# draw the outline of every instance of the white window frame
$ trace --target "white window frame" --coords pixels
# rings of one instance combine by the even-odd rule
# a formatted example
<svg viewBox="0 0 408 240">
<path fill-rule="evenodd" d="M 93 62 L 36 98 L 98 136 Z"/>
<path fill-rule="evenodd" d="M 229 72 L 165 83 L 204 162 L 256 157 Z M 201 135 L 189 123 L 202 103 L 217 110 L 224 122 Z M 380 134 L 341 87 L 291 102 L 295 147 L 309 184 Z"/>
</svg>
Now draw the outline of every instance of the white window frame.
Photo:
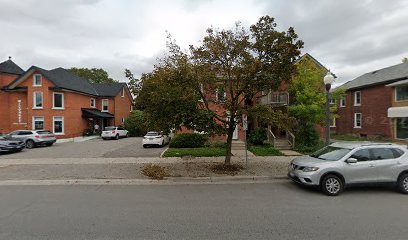
<svg viewBox="0 0 408 240">
<path fill-rule="evenodd" d="M 32 116 L 32 130 L 44 130 L 44 128 L 42 129 L 35 129 L 35 126 L 36 118 L 41 118 L 43 123 L 43 127 L 45 125 L 45 121 L 43 116 Z"/>
<path fill-rule="evenodd" d="M 331 122 L 330 127 L 336 127 L 336 118 L 333 118 Z"/>
<path fill-rule="evenodd" d="M 123 117 L 122 116 L 121 123 L 123 124 L 125 122 L 125 118 Z"/>
<path fill-rule="evenodd" d="M 346 98 L 344 97 L 343 96 L 340 100 L 339 108 L 340 107 L 346 107 Z"/>
<path fill-rule="evenodd" d="M 360 113 L 354 113 L 354 128 L 362 128 L 362 114 Z M 357 126 L 357 118 L 358 114 L 360 117 L 359 116 L 360 120 L 360 124 L 361 125 Z"/>
<path fill-rule="evenodd" d="M 37 92 L 33 92 L 33 105 L 32 109 L 43 109 L 44 105 L 44 103 L 43 92 Z M 36 94 L 39 93 L 41 96 L 41 107 L 37 107 L 36 104 L 37 106 L 36 101 Z"/>
<path fill-rule="evenodd" d="M 128 112 L 132 112 L 133 110 L 133 106 L 134 105 L 130 104 L 130 111 Z"/>
<path fill-rule="evenodd" d="M 33 85 L 34 87 L 38 87 L 42 86 L 42 75 L 40 74 L 34 74 L 33 77 Z M 36 77 L 39 77 L 39 82 L 41 83 L 37 84 L 36 81 Z"/>
<path fill-rule="evenodd" d="M 331 105 L 335 105 L 336 103 L 336 99 L 332 98 L 330 98 L 330 103 Z"/>
<path fill-rule="evenodd" d="M 102 99 L 102 105 L 101 112 L 109 112 L 109 99 Z M 107 102 L 107 105 L 106 103 L 107 110 L 104 110 L 104 105 L 105 107 L 104 102 Z"/>
<path fill-rule="evenodd" d="M 64 93 L 58 92 L 53 92 L 53 109 L 64 109 Z M 55 95 L 62 95 L 62 102 L 61 100 L 62 106 L 60 107 L 56 107 L 55 104 Z"/>
<path fill-rule="evenodd" d="M 216 91 L 216 102 L 225 102 L 226 100 L 226 92 L 224 89 L 224 95 L 223 93 L 224 97 L 224 100 L 220 101 L 218 98 L 218 94 L 219 88 L 217 88 Z"/>
<path fill-rule="evenodd" d="M 354 106 L 361 106 L 361 91 L 355 91 L 354 94 Z M 359 101 L 357 104 L 357 93 L 359 96 Z"/>
<path fill-rule="evenodd" d="M 398 93 L 397 88 L 402 87 L 406 87 L 406 85 L 401 85 L 403 86 L 396 86 L 394 89 L 394 99 L 395 97 L 394 101 L 397 102 L 407 102 L 408 100 L 408 99 L 398 100 L 397 91 Z"/>
<path fill-rule="evenodd" d="M 92 108 L 96 108 L 96 99 L 94 98 L 90 98 L 90 107 Z"/>
<path fill-rule="evenodd" d="M 64 135 L 65 130 L 65 126 L 64 117 L 62 116 L 53 116 L 53 133 L 56 135 Z M 62 121 L 62 132 L 60 133 L 56 133 L 55 130 L 55 124 L 56 118 L 57 118 L 61 119 L 57 121 L 63 120 Z"/>
<path fill-rule="evenodd" d="M 122 87 L 122 92 L 121 97 L 125 97 L 125 87 Z"/>
</svg>

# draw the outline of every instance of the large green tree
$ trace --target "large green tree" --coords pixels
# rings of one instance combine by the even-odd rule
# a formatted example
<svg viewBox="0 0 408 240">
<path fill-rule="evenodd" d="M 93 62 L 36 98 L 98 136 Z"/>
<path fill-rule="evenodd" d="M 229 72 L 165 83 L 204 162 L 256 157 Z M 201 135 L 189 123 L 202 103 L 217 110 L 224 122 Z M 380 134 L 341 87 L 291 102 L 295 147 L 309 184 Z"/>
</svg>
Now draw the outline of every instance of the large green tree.
<svg viewBox="0 0 408 240">
<path fill-rule="evenodd" d="M 276 24 L 273 17 L 265 16 L 247 30 L 238 22 L 234 29 L 222 30 L 209 28 L 206 35 L 198 46 L 191 46 L 188 52 L 184 53 L 172 40 L 169 44 L 169 53 L 165 60 L 155 66 L 154 72 L 146 75 L 147 79 L 143 80 L 143 86 L 140 96 L 147 115 L 153 116 L 153 113 L 160 113 L 155 120 L 159 121 L 169 121 L 181 125 L 187 125 L 194 128 L 202 124 L 212 130 L 212 126 L 227 134 L 227 152 L 224 164 L 231 164 L 231 144 L 234 130 L 241 120 L 241 114 L 251 112 L 251 105 L 245 104 L 245 99 L 252 99 L 266 89 L 277 89 L 281 82 L 290 80 L 295 70 L 294 62 L 298 57 L 304 42 L 300 41 L 293 27 L 284 32 L 276 31 Z M 224 107 L 225 111 L 214 107 L 215 105 Z M 201 118 L 197 118 L 190 113 L 198 113 Z"/>
<path fill-rule="evenodd" d="M 92 69 L 86 68 L 79 68 L 73 67 L 69 69 L 68 70 L 77 75 L 87 80 L 92 83 L 112 83 L 119 82 L 109 77 L 108 72 L 101 68 L 90 68 Z"/>
</svg>

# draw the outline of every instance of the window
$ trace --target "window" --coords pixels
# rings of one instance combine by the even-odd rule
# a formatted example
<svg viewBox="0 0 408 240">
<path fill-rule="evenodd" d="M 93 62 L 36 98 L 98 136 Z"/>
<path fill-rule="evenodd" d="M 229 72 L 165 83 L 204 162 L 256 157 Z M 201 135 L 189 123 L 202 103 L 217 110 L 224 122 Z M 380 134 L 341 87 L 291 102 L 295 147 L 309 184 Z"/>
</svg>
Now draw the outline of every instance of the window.
<svg viewBox="0 0 408 240">
<path fill-rule="evenodd" d="M 404 85 L 406 86 L 399 86 L 395 88 L 396 101 L 404 101 L 408 100 L 408 85 Z"/>
<path fill-rule="evenodd" d="M 335 103 L 336 105 L 336 100 L 331 98 L 330 100 L 330 104 L 334 105 Z"/>
<path fill-rule="evenodd" d="M 103 99 L 102 102 L 102 112 L 108 112 L 109 110 L 109 100 L 107 99 Z"/>
<path fill-rule="evenodd" d="M 96 106 L 96 100 L 93 98 L 91 98 L 90 101 L 90 106 L 91 108 L 95 108 Z"/>
<path fill-rule="evenodd" d="M 125 95 L 125 88 L 123 86 L 122 91 L 121 97 L 124 97 Z"/>
<path fill-rule="evenodd" d="M 30 131 L 19 131 L 17 135 L 19 135 L 22 136 L 20 135 L 24 136 L 34 134 Z"/>
<path fill-rule="evenodd" d="M 54 92 L 53 95 L 53 109 L 64 109 L 64 95 L 65 94 L 61 93 Z"/>
<path fill-rule="evenodd" d="M 133 105 L 130 105 L 130 112 L 134 111 L 133 110 Z"/>
<path fill-rule="evenodd" d="M 336 118 L 333 118 L 331 123 L 330 127 L 336 127 Z"/>
<path fill-rule="evenodd" d="M 35 130 L 43 130 L 44 128 L 44 118 L 42 117 L 35 117 L 34 115 L 32 123 L 32 129 Z"/>
<path fill-rule="evenodd" d="M 36 109 L 42 109 L 43 107 L 43 93 L 41 92 L 34 92 L 33 97 L 33 108 Z"/>
<path fill-rule="evenodd" d="M 63 135 L 64 133 L 64 117 L 53 117 L 53 130 L 54 134 L 59 135 Z"/>
<path fill-rule="evenodd" d="M 362 114 L 360 113 L 355 113 L 354 116 L 354 128 L 361 128 L 362 124 Z"/>
<path fill-rule="evenodd" d="M 362 149 L 357 151 L 350 157 L 353 158 L 357 159 L 358 162 L 364 161 L 368 161 L 372 159 L 370 159 L 370 154 L 368 149 Z"/>
<path fill-rule="evenodd" d="M 354 106 L 360 106 L 361 104 L 361 93 L 360 91 L 356 91 L 354 94 Z"/>
<path fill-rule="evenodd" d="M 123 117 L 122 116 L 121 123 L 124 123 L 125 122 L 125 118 Z M 117 130 L 123 130 L 121 129 L 117 128 L 119 129 Z"/>
<path fill-rule="evenodd" d="M 404 117 L 402 118 L 396 118 L 396 138 L 400 139 L 404 139 L 408 140 L 408 117 Z"/>
<path fill-rule="evenodd" d="M 340 100 L 340 107 L 345 107 L 346 106 L 346 102 L 345 97 L 342 97 Z"/>
<path fill-rule="evenodd" d="M 394 152 L 389 148 L 372 148 L 374 149 L 370 149 L 373 157 L 373 160 L 393 159 L 395 158 L 394 156 Z"/>
<path fill-rule="evenodd" d="M 219 102 L 224 102 L 226 98 L 226 93 L 224 89 L 222 88 L 217 88 L 216 93 L 216 101 Z"/>
<path fill-rule="evenodd" d="M 34 74 L 33 77 L 33 86 L 41 86 L 42 84 L 42 75 L 40 74 Z"/>
</svg>

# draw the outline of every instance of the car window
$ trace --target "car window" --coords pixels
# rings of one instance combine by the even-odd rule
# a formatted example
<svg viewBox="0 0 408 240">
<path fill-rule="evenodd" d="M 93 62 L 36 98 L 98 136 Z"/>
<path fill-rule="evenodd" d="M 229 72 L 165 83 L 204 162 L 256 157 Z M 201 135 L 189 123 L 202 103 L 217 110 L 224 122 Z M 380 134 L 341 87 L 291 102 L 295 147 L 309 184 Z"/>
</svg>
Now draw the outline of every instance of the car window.
<svg viewBox="0 0 408 240">
<path fill-rule="evenodd" d="M 373 158 L 373 160 L 393 159 L 395 158 L 392 149 L 388 148 L 373 148 L 369 150 L 371 151 Z"/>
<path fill-rule="evenodd" d="M 157 132 L 149 132 L 145 135 L 148 136 L 158 136 L 161 135 Z"/>
<path fill-rule="evenodd" d="M 370 153 L 368 149 L 362 149 L 357 151 L 350 157 L 353 158 L 357 159 L 358 162 L 367 161 L 371 160 L 370 157 Z"/>
<path fill-rule="evenodd" d="M 118 130 L 125 130 L 121 127 L 118 127 Z"/>
<path fill-rule="evenodd" d="M 310 156 L 313 157 L 324 160 L 332 161 L 336 161 L 341 159 L 342 158 L 352 150 L 344 148 L 329 146 L 319 150 Z"/>
<path fill-rule="evenodd" d="M 105 131 L 109 131 L 116 130 L 116 127 L 107 127 L 106 126 Z"/>
<path fill-rule="evenodd" d="M 30 131 L 19 131 L 18 135 L 30 135 L 33 133 Z"/>
<path fill-rule="evenodd" d="M 37 131 L 37 133 L 41 135 L 46 134 L 53 134 L 49 131 Z"/>
<path fill-rule="evenodd" d="M 18 135 L 19 133 L 19 131 L 14 131 L 12 132 L 11 132 L 7 135 Z"/>
<path fill-rule="evenodd" d="M 395 158 L 397 158 L 401 157 L 404 153 L 401 149 L 396 148 L 392 148 L 393 153 Z"/>
</svg>

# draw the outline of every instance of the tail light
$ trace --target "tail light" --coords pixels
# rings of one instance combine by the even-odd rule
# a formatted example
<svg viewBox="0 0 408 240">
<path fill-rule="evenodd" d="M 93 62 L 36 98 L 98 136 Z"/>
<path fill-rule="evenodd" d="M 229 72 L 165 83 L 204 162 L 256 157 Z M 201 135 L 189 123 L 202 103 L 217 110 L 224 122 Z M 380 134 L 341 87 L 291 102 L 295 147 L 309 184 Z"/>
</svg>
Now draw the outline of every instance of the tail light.
<svg viewBox="0 0 408 240">
<path fill-rule="evenodd" d="M 115 130 L 111 132 L 113 133 L 113 134 L 117 132 Z"/>
<path fill-rule="evenodd" d="M 36 138 L 38 139 L 42 137 L 38 135 L 35 135 L 35 139 Z"/>
</svg>

